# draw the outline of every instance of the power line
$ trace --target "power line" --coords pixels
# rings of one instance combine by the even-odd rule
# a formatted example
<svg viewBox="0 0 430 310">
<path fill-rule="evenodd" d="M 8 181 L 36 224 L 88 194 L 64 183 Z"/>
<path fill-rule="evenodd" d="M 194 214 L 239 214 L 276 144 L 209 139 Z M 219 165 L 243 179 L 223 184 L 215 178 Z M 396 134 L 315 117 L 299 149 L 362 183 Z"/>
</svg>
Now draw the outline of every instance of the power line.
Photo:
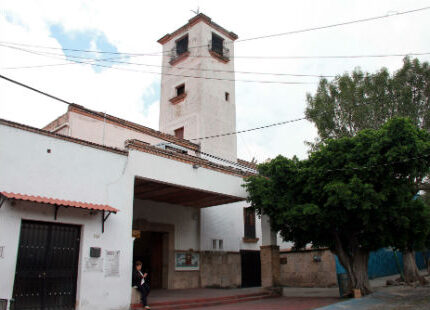
<svg viewBox="0 0 430 310">
<path fill-rule="evenodd" d="M 296 122 L 307 119 L 305 116 L 301 118 L 293 119 L 266 125 L 252 128 L 243 130 L 226 133 L 198 138 L 186 139 L 192 141 L 197 140 L 203 140 L 222 137 L 247 132 L 264 129 L 266 128 L 278 126 L 290 123 Z M 25 84 L 9 78 L 5 76 L 0 74 L 0 78 L 1 78 L 10 82 L 26 88 L 53 99 L 67 104 L 72 106 L 74 103 L 67 101 L 55 96 Z"/>
<path fill-rule="evenodd" d="M 254 55 L 239 55 L 232 58 L 236 59 L 262 59 L 269 60 L 308 59 L 334 59 L 375 58 L 398 57 L 415 56 L 419 56 L 430 55 L 430 52 L 427 51 L 423 52 L 396 53 L 386 54 L 369 54 L 347 55 L 293 55 L 289 56 L 283 55 L 268 55 L 264 56 Z M 152 54 L 137 54 L 119 53 L 119 52 L 115 54 L 123 55 L 125 56 L 114 58 L 111 59 L 121 59 L 129 57 L 146 56 L 155 56 L 160 57 L 160 55 Z M 20 44 L 9 42 L 0 41 L 0 45 L 6 47 L 18 49 L 20 48 L 10 45 L 23 45 L 33 47 L 40 47 L 35 45 Z M 190 55 L 187 57 L 194 58 L 211 58 L 214 56 L 206 55 Z M 89 59 L 95 59 L 88 57 L 83 57 L 71 55 L 67 55 L 67 57 L 71 57 Z M 39 52 L 45 54 L 62 55 L 58 54 L 46 52 Z M 82 50 L 74 49 L 74 51 L 87 52 L 86 50 Z M 96 61 L 103 61 L 108 59 L 100 59 Z M 130 62 L 130 64 L 135 64 L 137 63 Z M 54 48 L 60 50 L 62 48 Z M 68 50 L 67 48 L 62 50 Z"/>
<path fill-rule="evenodd" d="M 42 91 L 30 86 L 15 80 L 9 78 L 5 76 L 0 74 L 0 78 L 20 86 L 26 88 L 43 95 L 55 100 L 65 103 L 69 105 L 73 105 L 73 103 L 60 98 Z"/>
<path fill-rule="evenodd" d="M 422 7 L 423 8 L 414 9 L 406 11 L 396 12 L 392 14 L 388 14 L 372 17 L 343 22 L 323 26 L 308 28 L 297 30 L 280 33 L 254 37 L 242 39 L 235 42 L 243 42 L 261 39 L 276 37 L 289 35 L 319 30 L 331 28 L 365 22 L 381 19 L 408 14 L 426 10 L 430 9 L 430 6 Z"/>
<path fill-rule="evenodd" d="M 38 68 L 77 64 L 87 64 L 105 68 L 109 68 L 124 71 L 129 71 L 141 73 L 176 76 L 200 79 L 221 80 L 256 83 L 285 84 L 312 84 L 312 83 L 280 81 L 249 80 L 235 79 L 230 79 L 211 77 L 207 77 L 161 72 L 146 71 L 124 68 L 119 68 L 97 63 L 95 62 L 110 62 L 114 63 L 163 68 L 170 68 L 204 72 L 233 73 L 257 75 L 287 76 L 302 77 L 335 78 L 335 75 L 300 74 L 286 73 L 262 72 L 223 70 L 201 69 L 182 67 L 173 67 L 122 61 L 117 61 L 114 59 L 120 59 L 123 57 L 118 57 L 99 59 L 87 57 L 73 56 L 66 56 L 72 58 L 87 59 L 92 61 L 81 61 L 73 59 L 70 60 L 66 59 L 68 63 L 38 65 L 30 66 L 6 67 L 0 68 L 5 70 L 12 69 Z M 399 57 L 425 55 L 430 55 L 430 51 L 423 53 L 395 54 L 352 55 L 324 56 L 274 56 L 274 58 L 283 59 L 290 59 L 305 58 L 310 59 L 333 58 L 362 58 Z M 42 56 L 64 60 L 63 55 L 54 53 L 41 52 L 0 44 L 0 46 L 18 50 Z M 259 56 L 248 56 L 251 58 L 259 58 Z M 59 56 L 62 58 L 49 56 L 47 55 L 54 55 Z"/>
<path fill-rule="evenodd" d="M 184 67 L 178 66 L 167 66 L 133 62 L 121 61 L 113 60 L 122 58 L 123 57 L 113 58 L 104 58 L 100 59 L 88 57 L 72 56 L 69 55 L 65 58 L 73 58 L 84 59 L 99 62 L 107 62 L 140 66 L 163 68 L 182 70 L 186 70 L 204 72 L 229 73 L 247 74 L 256 75 L 284 76 L 304 77 L 331 78 L 337 77 L 335 75 L 307 74 L 283 73 L 271 72 L 259 72 L 247 71 L 225 70 L 210 69 L 198 68 Z M 4 70 L 17 69 L 38 68 L 58 66 L 77 64 L 76 62 L 70 61 L 69 62 L 54 64 L 48 64 L 28 66 L 2 67 L 0 69 Z M 42 56 L 49 55 L 54 55 L 62 57 L 62 54 L 54 53 L 38 52 L 33 50 L 29 50 L 19 49 L 20 50 L 37 53 L 37 54 Z M 14 47 L 0 44 L 1 47 L 4 47 L 18 49 Z"/>
<path fill-rule="evenodd" d="M 252 128 L 238 131 L 236 131 L 225 133 L 214 135 L 204 137 L 188 139 L 188 140 L 192 141 L 199 140 L 204 140 L 209 139 L 222 137 L 232 135 L 234 135 L 247 132 L 259 130 L 272 127 L 279 126 L 290 123 L 298 122 L 299 121 L 305 120 L 308 118 L 306 117 L 300 117 L 302 118 L 298 118 L 290 120 L 283 121 L 266 125 Z"/>
<path fill-rule="evenodd" d="M 266 125 L 248 129 L 210 136 L 200 138 L 188 139 L 189 140 L 199 140 L 215 138 L 247 132 L 278 126 L 290 123 L 296 122 L 308 119 L 305 117 L 284 121 Z M 419 156 L 407 158 L 400 161 L 393 162 L 367 166 L 353 167 L 333 169 L 328 169 L 325 171 L 329 172 L 355 170 L 369 169 L 381 166 L 386 166 L 390 165 L 403 163 L 408 161 L 422 158 L 430 156 L 430 154 Z M 0 74 L 0 78 L 20 86 L 31 90 L 35 92 L 61 102 L 69 105 L 73 105 L 74 103 L 65 100 L 40 90 Z M 226 162 L 249 169 L 251 168 L 245 166 L 216 156 L 205 152 L 198 151 L 198 153 Z"/>
<path fill-rule="evenodd" d="M 85 61 L 80 61 L 71 59 L 69 61 L 81 64 L 88 64 L 99 67 L 115 69 L 115 70 L 136 72 L 141 73 L 153 74 L 162 75 L 182 77 L 198 79 L 211 80 L 225 81 L 254 83 L 271 84 L 282 84 L 291 85 L 310 84 L 314 84 L 316 83 L 308 82 L 287 81 L 253 80 L 235 79 L 231 79 L 211 77 L 207 77 L 191 75 L 181 74 L 168 73 L 149 71 L 138 70 L 127 68 L 121 68 Z M 29 53 L 47 57 L 54 58 L 59 58 L 57 57 L 49 56 L 42 53 L 15 47 L 9 47 L 11 48 L 23 51 Z"/>
<path fill-rule="evenodd" d="M 235 43 L 252 41 L 262 39 L 277 37 L 302 33 L 325 29 L 333 28 L 343 26 L 377 20 L 382 19 L 414 13 L 430 9 L 430 5 L 425 7 L 410 10 L 397 12 L 390 14 L 381 15 L 372 17 L 354 20 L 338 23 L 296 30 L 279 33 L 253 37 L 242 39 L 237 40 Z M 92 53 L 111 54 L 117 55 L 140 56 L 158 56 L 164 53 L 170 53 L 170 51 L 159 52 L 145 53 L 130 53 L 110 51 L 89 50 L 69 48 L 64 48 L 50 47 L 39 45 L 32 45 L 20 43 L 11 43 L 17 45 L 30 46 L 51 49 L 60 49 L 65 51 L 78 52 Z M 208 45 L 206 44 L 202 45 L 189 47 L 190 49 L 204 47 Z M 3 41 L 2 43 L 8 43 Z M 232 45 L 235 42 L 231 42 Z"/>
<path fill-rule="evenodd" d="M 69 105 L 74 105 L 74 103 L 68 101 L 55 96 L 25 84 L 0 74 L 0 78 L 15 84 L 33 91 L 40 94 Z M 235 166 L 241 167 L 249 171 L 253 171 L 256 169 L 253 169 L 244 165 L 219 157 L 216 156 L 205 152 L 199 151 L 197 151 L 197 153 L 225 162 L 226 162 Z M 250 129 L 237 132 L 237 133 L 249 131 L 253 130 L 257 130 L 255 127 L 254 129 Z M 259 128 L 264 128 L 271 127 L 271 125 L 266 125 L 268 126 L 263 126 Z M 283 123 L 288 123 L 288 121 L 287 121 Z M 170 143 L 173 144 L 175 143 Z"/>
</svg>

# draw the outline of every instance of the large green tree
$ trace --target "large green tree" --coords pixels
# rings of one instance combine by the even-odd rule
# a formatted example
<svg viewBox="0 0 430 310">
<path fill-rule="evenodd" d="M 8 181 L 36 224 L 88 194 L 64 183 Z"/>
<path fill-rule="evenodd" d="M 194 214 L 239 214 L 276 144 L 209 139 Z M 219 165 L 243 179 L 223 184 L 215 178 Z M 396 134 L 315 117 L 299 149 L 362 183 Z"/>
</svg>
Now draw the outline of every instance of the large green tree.
<svg viewBox="0 0 430 310">
<path fill-rule="evenodd" d="M 319 137 L 319 142 L 327 139 L 351 136 L 364 129 L 378 129 L 389 120 L 395 117 L 407 117 L 420 128 L 430 130 L 430 65 L 426 62 L 422 63 L 417 59 L 411 60 L 405 57 L 403 67 L 391 75 L 385 67 L 376 73 L 364 73 L 358 68 L 350 74 L 346 73 L 337 77 L 330 82 L 326 79 L 321 79 L 315 95 L 307 94 L 307 103 L 306 116 L 317 126 Z"/>
<path fill-rule="evenodd" d="M 408 117 L 417 127 L 430 131 L 430 65 L 426 62 L 421 63 L 418 59 L 405 58 L 402 68 L 391 75 L 385 68 L 373 74 L 365 73 L 358 69 L 351 73 L 342 75 L 329 82 L 325 79 L 321 80 L 316 93 L 307 95 L 307 104 L 306 115 L 316 126 L 320 137 L 313 145 L 314 149 L 326 140 L 332 138 L 349 137 L 364 129 L 378 129 L 387 121 L 395 117 Z M 415 261 L 410 258 L 414 256 L 413 250 L 417 247 L 404 246 L 402 250 L 405 258 L 404 269 L 405 278 L 410 281 L 419 280 Z M 429 178 L 417 179 L 420 190 L 430 191 Z M 415 244 L 415 240 L 410 239 L 409 244 Z M 415 236 L 412 230 L 408 236 Z M 409 229 L 414 230 L 413 223 Z"/>
<path fill-rule="evenodd" d="M 309 156 L 307 160 L 289 159 L 281 156 L 258 166 L 259 174 L 248 178 L 245 185 L 249 195 L 248 199 L 257 211 L 271 216 L 272 230 L 280 232 L 283 238 L 294 242 L 296 247 L 300 248 L 311 242 L 316 247 L 329 247 L 337 256 L 349 274 L 353 288 L 360 289 L 363 294 L 367 294 L 371 291 L 367 274 L 369 252 L 392 244 L 393 231 L 410 218 L 422 215 L 423 204 L 414 203 L 413 197 L 416 192 L 416 179 L 424 177 L 430 170 L 430 136 L 426 131 L 418 129 L 407 119 L 394 119 L 378 130 L 363 130 L 354 136 L 328 140 Z"/>
</svg>

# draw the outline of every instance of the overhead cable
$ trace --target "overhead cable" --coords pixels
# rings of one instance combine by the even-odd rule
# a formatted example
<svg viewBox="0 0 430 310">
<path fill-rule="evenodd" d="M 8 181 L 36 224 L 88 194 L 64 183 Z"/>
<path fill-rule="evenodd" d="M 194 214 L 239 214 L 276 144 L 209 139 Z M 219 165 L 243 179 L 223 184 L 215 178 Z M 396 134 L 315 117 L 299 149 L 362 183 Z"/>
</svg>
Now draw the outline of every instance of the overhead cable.
<svg viewBox="0 0 430 310">
<path fill-rule="evenodd" d="M 313 27 L 290 31 L 247 38 L 236 40 L 235 43 L 252 41 L 262 39 L 284 36 L 308 32 L 332 28 L 354 24 L 367 22 L 382 19 L 414 13 L 424 11 L 430 9 L 430 6 L 420 8 L 403 11 L 399 11 L 388 14 L 365 18 L 348 21 L 332 24 L 321 26 Z M 49 47 L 38 45 L 32 45 L 43 48 L 56 49 L 61 49 L 67 51 L 78 52 L 94 53 L 113 54 L 117 55 L 140 56 L 148 56 L 166 53 L 169 53 L 170 51 L 161 52 L 143 53 L 128 53 L 111 51 L 89 50 L 78 49 L 70 48 L 65 48 Z M 207 46 L 207 44 L 203 45 L 189 47 L 190 49 L 203 47 Z M 22 43 L 13 43 L 19 45 L 26 45 Z"/>
</svg>

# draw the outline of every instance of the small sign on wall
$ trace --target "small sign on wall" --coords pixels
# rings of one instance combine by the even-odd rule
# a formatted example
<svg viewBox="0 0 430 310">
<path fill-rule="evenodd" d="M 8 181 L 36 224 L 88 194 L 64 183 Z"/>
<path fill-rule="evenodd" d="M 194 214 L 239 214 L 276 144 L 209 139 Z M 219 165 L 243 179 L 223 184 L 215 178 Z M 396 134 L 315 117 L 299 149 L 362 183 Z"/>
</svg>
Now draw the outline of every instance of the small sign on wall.
<svg viewBox="0 0 430 310">
<path fill-rule="evenodd" d="M 175 270 L 178 271 L 198 271 L 200 268 L 200 257 L 199 253 L 191 252 L 178 252 L 176 253 L 175 254 Z"/>
<path fill-rule="evenodd" d="M 107 251 L 106 249 L 105 254 L 105 263 L 104 267 L 105 277 L 119 277 L 120 275 L 119 268 L 120 256 L 120 252 L 119 250 L 111 251 Z"/>
<path fill-rule="evenodd" d="M 101 258 L 86 257 L 84 260 L 84 271 L 89 272 L 102 272 L 103 270 L 103 259 Z"/>
</svg>

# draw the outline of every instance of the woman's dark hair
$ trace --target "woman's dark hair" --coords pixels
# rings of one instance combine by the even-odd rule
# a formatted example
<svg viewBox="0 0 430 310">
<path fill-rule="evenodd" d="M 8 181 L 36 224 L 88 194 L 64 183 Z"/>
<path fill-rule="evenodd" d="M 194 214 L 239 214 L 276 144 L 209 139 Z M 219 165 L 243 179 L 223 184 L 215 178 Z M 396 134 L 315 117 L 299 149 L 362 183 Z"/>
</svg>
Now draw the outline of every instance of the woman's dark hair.
<svg viewBox="0 0 430 310">
<path fill-rule="evenodd" d="M 142 262 L 139 260 L 137 260 L 135 264 L 137 266 L 142 266 Z"/>
</svg>

